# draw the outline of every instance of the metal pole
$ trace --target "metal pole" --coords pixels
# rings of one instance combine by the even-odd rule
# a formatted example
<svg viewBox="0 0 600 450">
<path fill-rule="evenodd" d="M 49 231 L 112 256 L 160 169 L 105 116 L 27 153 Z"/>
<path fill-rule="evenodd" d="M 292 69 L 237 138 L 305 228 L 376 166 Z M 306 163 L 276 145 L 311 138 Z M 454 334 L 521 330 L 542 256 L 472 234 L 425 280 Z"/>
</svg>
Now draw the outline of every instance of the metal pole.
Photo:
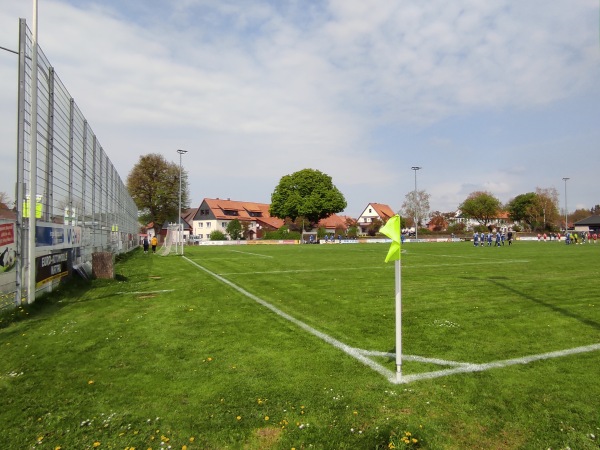
<svg viewBox="0 0 600 450">
<path fill-rule="evenodd" d="M 182 155 L 188 152 L 185 150 L 178 149 L 177 151 L 180 156 L 180 160 L 179 183 L 179 205 L 178 228 L 178 240 L 181 239 L 181 254 L 183 255 L 184 251 L 183 250 L 183 226 L 181 216 L 181 207 L 182 185 Z"/>
<path fill-rule="evenodd" d="M 414 166 L 410 169 L 414 171 L 415 185 L 414 193 L 415 211 L 415 215 L 414 219 L 415 223 L 415 241 L 418 242 L 418 224 L 417 209 L 418 205 L 417 198 L 417 171 L 423 168 L 418 166 Z"/>
<path fill-rule="evenodd" d="M 37 118 L 38 100 L 37 90 L 38 86 L 38 0 L 33 0 L 33 5 L 32 56 L 31 107 L 31 125 L 30 148 L 29 206 L 28 208 L 29 216 L 28 255 L 28 304 L 32 304 L 35 300 L 36 279 L 36 250 L 35 245 L 37 198 L 37 128 L 38 122 Z"/>
<path fill-rule="evenodd" d="M 571 179 L 568 177 L 563 177 L 562 179 L 564 180 L 565 184 L 565 235 L 567 234 L 568 230 L 568 217 L 567 198 L 567 180 Z"/>
</svg>

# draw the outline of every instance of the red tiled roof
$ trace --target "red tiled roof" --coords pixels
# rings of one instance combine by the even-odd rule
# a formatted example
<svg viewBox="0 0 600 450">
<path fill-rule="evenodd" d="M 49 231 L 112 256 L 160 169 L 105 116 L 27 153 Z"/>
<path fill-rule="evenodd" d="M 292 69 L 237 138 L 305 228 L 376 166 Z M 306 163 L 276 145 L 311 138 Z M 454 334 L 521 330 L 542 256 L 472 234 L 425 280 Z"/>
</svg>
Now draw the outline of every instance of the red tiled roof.
<svg viewBox="0 0 600 450">
<path fill-rule="evenodd" d="M 269 211 L 270 205 L 261 203 L 216 199 L 205 198 L 203 202 L 210 208 L 216 219 L 227 220 L 232 220 L 236 219 L 240 220 L 262 222 L 274 228 L 279 228 L 284 225 L 284 220 L 270 216 Z M 237 215 L 225 214 L 229 211 L 236 211 Z M 255 213 L 260 213 L 259 217 L 250 215 L 250 212 Z"/>
<path fill-rule="evenodd" d="M 370 203 L 370 204 L 375 210 L 379 216 L 384 222 L 388 220 L 390 218 L 395 215 L 394 211 L 388 205 L 384 204 L 374 203 Z"/>
<path fill-rule="evenodd" d="M 346 229 L 347 227 L 347 222 L 348 216 L 341 216 L 333 214 L 328 217 L 320 220 L 317 226 L 325 228 L 331 230 L 333 230 L 337 228 L 341 228 Z"/>
</svg>

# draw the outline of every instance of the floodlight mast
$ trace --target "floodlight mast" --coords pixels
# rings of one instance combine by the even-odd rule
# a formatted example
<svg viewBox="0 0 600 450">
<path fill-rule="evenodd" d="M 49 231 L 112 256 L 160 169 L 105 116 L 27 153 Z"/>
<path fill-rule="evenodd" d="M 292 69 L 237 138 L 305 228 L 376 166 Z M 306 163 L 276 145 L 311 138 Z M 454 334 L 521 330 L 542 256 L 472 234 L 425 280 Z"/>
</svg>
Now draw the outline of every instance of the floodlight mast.
<svg viewBox="0 0 600 450">
<path fill-rule="evenodd" d="M 423 168 L 419 166 L 414 166 L 410 169 L 414 171 L 415 186 L 414 191 L 415 212 L 414 216 L 415 228 L 415 242 L 418 242 L 418 226 L 417 205 L 418 205 L 417 198 L 417 171 Z"/>
<path fill-rule="evenodd" d="M 179 254 L 177 250 L 177 243 L 181 238 L 181 255 L 185 254 L 184 253 L 183 240 L 183 227 L 181 215 L 181 209 L 182 187 L 182 155 L 188 152 L 186 150 L 178 149 L 176 153 L 179 153 L 180 160 L 179 169 L 179 204 L 178 227 L 178 232 L 177 234 L 178 238 L 176 242 L 176 254 Z"/>
<path fill-rule="evenodd" d="M 571 179 L 568 177 L 563 177 L 562 179 L 564 180 L 565 188 L 565 235 L 567 234 L 568 230 L 568 217 L 567 198 L 567 180 Z"/>
</svg>

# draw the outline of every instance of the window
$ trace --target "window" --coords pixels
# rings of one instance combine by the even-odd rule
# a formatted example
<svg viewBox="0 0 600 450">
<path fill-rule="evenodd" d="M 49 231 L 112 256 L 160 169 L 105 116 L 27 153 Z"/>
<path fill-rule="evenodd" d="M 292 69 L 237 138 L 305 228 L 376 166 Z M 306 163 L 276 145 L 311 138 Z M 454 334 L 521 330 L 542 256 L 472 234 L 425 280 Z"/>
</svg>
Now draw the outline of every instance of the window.
<svg viewBox="0 0 600 450">
<path fill-rule="evenodd" d="M 370 207 L 369 209 L 369 213 L 372 213 L 372 209 Z"/>
<path fill-rule="evenodd" d="M 222 228 L 226 228 L 227 227 L 227 223 L 226 222 L 222 222 Z"/>
<path fill-rule="evenodd" d="M 199 239 L 203 239 L 203 235 L 201 233 L 199 236 Z"/>
<path fill-rule="evenodd" d="M 206 223 L 208 229 L 209 228 L 211 227 L 211 223 L 209 222 Z"/>
<path fill-rule="evenodd" d="M 201 228 L 203 228 L 203 224 L 201 221 L 199 224 L 200 229 Z"/>
</svg>

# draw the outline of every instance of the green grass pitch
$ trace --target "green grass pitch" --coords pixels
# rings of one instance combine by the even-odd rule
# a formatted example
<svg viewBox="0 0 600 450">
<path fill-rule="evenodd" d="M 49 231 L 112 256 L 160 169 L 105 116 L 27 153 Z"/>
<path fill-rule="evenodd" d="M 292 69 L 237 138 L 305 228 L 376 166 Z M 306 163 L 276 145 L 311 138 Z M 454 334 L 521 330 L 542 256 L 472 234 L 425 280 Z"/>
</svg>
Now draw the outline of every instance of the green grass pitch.
<svg viewBox="0 0 600 450">
<path fill-rule="evenodd" d="M 395 369 L 394 263 L 383 263 L 389 244 L 265 245 L 185 247 L 185 257 L 148 255 L 138 251 L 117 263 L 117 279 L 72 284 L 34 305 L 0 316 L 0 419 L 6 448 L 183 448 L 190 449 L 412 448 L 451 449 L 474 448 L 599 448 L 600 424 L 600 296 L 598 289 L 600 246 L 518 241 L 513 246 L 476 248 L 468 243 L 424 243 L 403 245 L 402 259 L 402 384 L 389 380 Z"/>
</svg>

